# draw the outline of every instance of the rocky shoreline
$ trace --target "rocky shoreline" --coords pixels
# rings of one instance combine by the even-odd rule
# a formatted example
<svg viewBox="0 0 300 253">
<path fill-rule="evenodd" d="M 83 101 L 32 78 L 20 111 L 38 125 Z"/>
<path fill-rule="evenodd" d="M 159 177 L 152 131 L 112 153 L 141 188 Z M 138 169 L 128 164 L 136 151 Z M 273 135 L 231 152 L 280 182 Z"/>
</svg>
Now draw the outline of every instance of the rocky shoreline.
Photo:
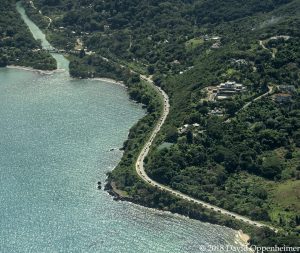
<svg viewBox="0 0 300 253">
<path fill-rule="evenodd" d="M 163 210 L 156 207 L 150 207 L 139 201 L 131 197 L 127 196 L 126 197 L 122 191 L 117 189 L 114 183 L 115 182 L 111 182 L 107 179 L 105 183 L 104 190 L 111 196 L 112 196 L 114 201 L 125 201 L 129 202 L 145 207 L 157 210 L 163 211 Z M 245 246 L 249 248 L 249 251 L 251 251 L 250 244 L 250 242 L 249 244 L 251 238 L 248 234 L 244 233 L 241 229 L 239 230 L 234 229 L 236 232 L 236 237 L 239 241 L 242 246 Z M 177 213 L 184 216 L 190 218 L 190 217 L 184 214 Z M 207 222 L 200 219 L 195 219 L 203 222 Z M 176 214 L 176 212 L 172 212 L 170 213 Z M 210 223 L 213 224 L 217 224 L 215 223 Z M 222 226 L 224 225 L 219 225 Z"/>
<path fill-rule="evenodd" d="M 123 195 L 121 191 L 119 191 L 113 183 L 106 181 L 105 183 L 104 190 L 110 194 L 113 198 L 113 200 L 118 201 L 126 201 L 131 202 L 136 204 L 140 204 L 134 201 L 133 198 L 127 197 Z"/>
</svg>

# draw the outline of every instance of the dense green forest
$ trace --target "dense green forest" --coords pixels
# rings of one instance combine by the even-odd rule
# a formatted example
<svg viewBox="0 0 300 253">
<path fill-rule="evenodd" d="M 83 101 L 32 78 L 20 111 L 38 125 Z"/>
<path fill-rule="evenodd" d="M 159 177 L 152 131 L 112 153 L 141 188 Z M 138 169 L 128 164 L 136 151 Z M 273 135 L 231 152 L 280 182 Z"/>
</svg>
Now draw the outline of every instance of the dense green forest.
<svg viewBox="0 0 300 253">
<path fill-rule="evenodd" d="M 50 55 L 50 54 L 42 50 L 40 43 L 35 40 L 32 36 L 29 30 L 26 25 L 22 22 L 21 18 L 17 12 L 16 7 L 16 1 L 5 0 L 1 1 L 0 10 L 0 67 L 4 67 L 8 65 L 18 65 L 23 66 L 32 67 L 36 69 L 47 70 L 51 70 L 56 69 L 56 63 L 54 59 Z"/>
<path fill-rule="evenodd" d="M 115 170 L 109 174 L 109 182 L 120 193 L 131 200 L 148 206 L 185 214 L 191 217 L 236 228 L 242 227 L 252 235 L 252 243 L 263 245 L 299 245 L 300 221 L 300 101 L 299 93 L 300 67 L 300 2 L 296 0 L 239 1 L 207 0 L 141 1 L 59 0 L 35 0 L 36 10 L 27 2 L 26 7 L 32 18 L 42 25 L 50 41 L 57 47 L 70 54 L 70 74 L 77 77 L 103 76 L 123 80 L 128 84 L 131 97 L 147 106 L 149 114 L 131 129 L 128 139 L 124 144 L 124 157 Z M 268 229 L 256 230 L 229 218 L 212 213 L 152 188 L 138 178 L 134 169 L 134 162 L 141 147 L 158 117 L 161 107 L 158 95 L 136 76 L 129 72 L 129 68 L 139 73 L 151 75 L 156 84 L 162 87 L 170 96 L 171 108 L 170 114 L 146 161 L 147 172 L 153 179 L 200 199 L 260 221 L 271 224 L 279 229 L 278 235 Z M 215 94 L 209 90 L 217 89 L 217 85 L 228 80 L 243 84 L 245 92 L 235 94 L 224 100 L 210 99 Z M 49 28 L 44 15 L 50 16 L 54 21 Z M 266 96 L 256 99 L 267 92 Z"/>
</svg>

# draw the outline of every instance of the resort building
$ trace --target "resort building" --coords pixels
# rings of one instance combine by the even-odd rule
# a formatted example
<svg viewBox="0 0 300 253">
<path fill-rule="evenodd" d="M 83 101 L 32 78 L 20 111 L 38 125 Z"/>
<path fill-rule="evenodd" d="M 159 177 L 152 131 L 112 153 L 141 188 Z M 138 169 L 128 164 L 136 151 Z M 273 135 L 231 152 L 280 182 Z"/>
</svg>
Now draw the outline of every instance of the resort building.
<svg viewBox="0 0 300 253">
<path fill-rule="evenodd" d="M 239 84 L 234 81 L 228 81 L 226 82 L 221 84 L 217 86 L 216 98 L 217 100 L 226 99 L 233 96 L 239 93 L 244 92 L 246 91 L 246 87 L 245 87 L 241 84 Z"/>
</svg>

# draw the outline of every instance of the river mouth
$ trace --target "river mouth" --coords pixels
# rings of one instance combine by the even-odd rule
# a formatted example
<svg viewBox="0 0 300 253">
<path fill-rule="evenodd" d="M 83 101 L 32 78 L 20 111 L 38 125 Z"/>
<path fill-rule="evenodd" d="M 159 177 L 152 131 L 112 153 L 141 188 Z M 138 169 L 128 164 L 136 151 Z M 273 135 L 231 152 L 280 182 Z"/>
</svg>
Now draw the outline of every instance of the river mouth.
<svg viewBox="0 0 300 253">
<path fill-rule="evenodd" d="M 230 229 L 188 219 L 181 216 L 162 213 L 125 202 L 115 202 L 106 192 L 97 190 L 97 182 L 106 180 L 106 172 L 112 170 L 120 160 L 122 153 L 118 149 L 126 139 L 129 130 L 145 113 L 140 106 L 130 101 L 124 87 L 97 80 L 72 80 L 66 73 L 43 75 L 30 71 L 0 68 L 0 204 L 0 252 L 8 253 L 13 252 L 129 252 L 155 253 L 166 252 L 204 252 L 202 245 L 239 245 L 235 238 L 236 232 Z M 58 67 L 66 70 L 65 61 Z"/>
<path fill-rule="evenodd" d="M 29 29 L 35 39 L 41 41 L 41 45 L 44 50 L 50 50 L 50 51 L 54 49 L 54 47 L 47 41 L 46 36 L 32 20 L 28 17 L 24 8 L 23 7 L 21 2 L 20 1 L 16 3 L 16 8 L 20 15 L 23 20 Z M 63 55 L 56 53 L 51 53 L 52 57 L 56 60 L 57 64 L 57 68 L 58 70 L 62 70 L 69 71 L 69 62 Z"/>
</svg>

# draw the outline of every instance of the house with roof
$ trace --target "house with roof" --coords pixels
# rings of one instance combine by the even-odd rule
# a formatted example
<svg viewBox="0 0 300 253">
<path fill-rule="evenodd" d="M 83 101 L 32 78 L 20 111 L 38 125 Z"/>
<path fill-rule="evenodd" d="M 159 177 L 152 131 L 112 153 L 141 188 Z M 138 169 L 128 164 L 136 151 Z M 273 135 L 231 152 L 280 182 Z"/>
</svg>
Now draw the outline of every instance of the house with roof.
<svg viewBox="0 0 300 253">
<path fill-rule="evenodd" d="M 222 99 L 226 99 L 235 95 L 246 91 L 246 87 L 241 84 L 237 83 L 234 81 L 228 81 L 224 83 L 222 83 L 219 85 L 217 87 L 216 99 L 220 100 Z"/>
</svg>

